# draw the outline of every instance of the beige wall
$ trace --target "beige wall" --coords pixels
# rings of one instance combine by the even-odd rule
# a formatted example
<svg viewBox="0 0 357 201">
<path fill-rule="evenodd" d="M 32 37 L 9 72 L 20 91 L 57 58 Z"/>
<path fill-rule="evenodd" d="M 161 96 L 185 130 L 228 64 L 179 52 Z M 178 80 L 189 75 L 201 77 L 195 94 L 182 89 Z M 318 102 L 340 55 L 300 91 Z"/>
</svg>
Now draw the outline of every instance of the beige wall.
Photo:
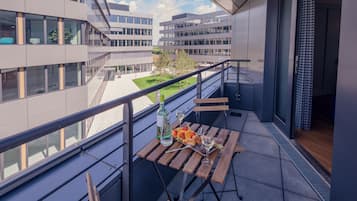
<svg viewBox="0 0 357 201">
<path fill-rule="evenodd" d="M 0 68 L 6 68 L 28 66 L 32 66 L 45 65 L 65 63 L 78 62 L 83 62 L 88 60 L 88 53 L 87 46 L 83 45 L 0 45 L 0 53 L 1 57 L 0 62 Z"/>
<path fill-rule="evenodd" d="M 232 46 L 231 59 L 251 59 L 252 61 L 248 64 L 251 70 L 256 71 L 263 71 L 264 62 L 265 46 L 266 21 L 267 7 L 267 0 L 249 0 L 245 5 L 237 14 L 233 16 L 232 34 Z"/>
<path fill-rule="evenodd" d="M 45 123 L 82 110 L 87 108 L 87 86 L 81 86 L 83 87 L 78 87 L 50 93 L 46 94 L 42 94 L 35 96 L 13 101 L 7 102 L 0 104 L 0 109 L 1 113 L 0 118 L 0 138 L 3 138 Z"/>
<path fill-rule="evenodd" d="M 27 13 L 31 13 L 45 15 L 61 17 L 68 18 L 83 20 L 87 20 L 87 5 L 83 3 L 80 3 L 69 0 L 0 0 L 0 7 L 1 9 L 14 11 Z"/>
</svg>

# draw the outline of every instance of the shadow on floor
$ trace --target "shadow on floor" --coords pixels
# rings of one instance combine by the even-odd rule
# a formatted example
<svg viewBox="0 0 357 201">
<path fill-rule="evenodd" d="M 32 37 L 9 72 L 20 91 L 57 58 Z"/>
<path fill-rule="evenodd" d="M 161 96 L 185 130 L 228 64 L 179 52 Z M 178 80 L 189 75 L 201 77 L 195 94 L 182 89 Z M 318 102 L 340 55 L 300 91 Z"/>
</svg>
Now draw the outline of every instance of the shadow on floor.
<svg viewBox="0 0 357 201">
<path fill-rule="evenodd" d="M 231 168 L 227 177 L 224 185 L 214 184 L 222 201 L 232 201 L 239 200 L 236 193 L 233 174 L 237 177 L 236 183 L 238 187 L 239 193 L 243 196 L 243 200 L 250 201 L 315 201 L 320 199 L 314 190 L 297 169 L 286 152 L 277 144 L 271 132 L 257 117 L 253 112 L 234 110 L 234 112 L 243 114 L 241 116 L 229 115 L 227 127 L 228 129 L 240 131 L 241 135 L 238 143 L 244 147 L 246 151 L 240 154 L 236 155 L 233 161 L 235 172 Z M 179 172 L 169 185 L 169 190 L 174 196 L 178 196 L 183 174 Z M 196 200 L 213 201 L 216 199 L 208 185 Z M 203 180 L 197 179 L 185 194 L 186 200 L 200 184 Z M 217 127 L 222 127 L 224 120 L 223 114 L 220 114 L 213 125 Z M 164 192 L 158 201 L 166 201 L 167 198 Z"/>
</svg>

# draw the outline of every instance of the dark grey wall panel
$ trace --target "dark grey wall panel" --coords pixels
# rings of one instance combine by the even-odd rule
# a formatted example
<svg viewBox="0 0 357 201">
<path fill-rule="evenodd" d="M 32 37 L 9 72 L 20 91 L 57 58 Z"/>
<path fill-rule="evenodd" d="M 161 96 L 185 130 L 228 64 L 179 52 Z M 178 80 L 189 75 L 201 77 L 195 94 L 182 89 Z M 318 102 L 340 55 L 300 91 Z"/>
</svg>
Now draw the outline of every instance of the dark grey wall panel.
<svg viewBox="0 0 357 201">
<path fill-rule="evenodd" d="M 356 200 L 357 172 L 357 162 L 356 158 L 357 148 L 357 131 L 356 129 L 357 115 L 357 59 L 356 55 L 357 49 L 357 20 L 356 22 L 357 14 L 356 10 L 357 6 L 357 1 L 353 0 L 343 0 L 342 5 L 341 32 L 340 39 L 339 65 L 338 70 L 335 123 L 334 138 L 333 162 L 332 171 L 332 184 L 331 201 L 349 201 Z"/>
</svg>

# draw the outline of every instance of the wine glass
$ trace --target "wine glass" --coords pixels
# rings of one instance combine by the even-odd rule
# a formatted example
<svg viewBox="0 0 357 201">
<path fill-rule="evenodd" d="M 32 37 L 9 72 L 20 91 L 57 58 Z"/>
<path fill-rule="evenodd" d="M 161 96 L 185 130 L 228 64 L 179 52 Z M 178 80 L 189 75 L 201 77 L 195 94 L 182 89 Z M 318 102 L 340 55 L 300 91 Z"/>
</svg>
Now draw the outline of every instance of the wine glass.
<svg viewBox="0 0 357 201">
<path fill-rule="evenodd" d="M 208 154 L 210 150 L 214 145 L 215 141 L 214 143 L 214 138 L 211 136 L 204 135 L 202 136 L 201 137 L 202 144 L 205 150 L 205 156 L 203 160 L 201 161 L 205 164 L 210 164 L 210 161 L 208 157 Z"/>
<path fill-rule="evenodd" d="M 182 126 L 182 122 L 185 117 L 185 113 L 181 110 L 177 110 L 176 113 L 176 117 L 179 121 L 180 124 L 180 128 Z"/>
</svg>

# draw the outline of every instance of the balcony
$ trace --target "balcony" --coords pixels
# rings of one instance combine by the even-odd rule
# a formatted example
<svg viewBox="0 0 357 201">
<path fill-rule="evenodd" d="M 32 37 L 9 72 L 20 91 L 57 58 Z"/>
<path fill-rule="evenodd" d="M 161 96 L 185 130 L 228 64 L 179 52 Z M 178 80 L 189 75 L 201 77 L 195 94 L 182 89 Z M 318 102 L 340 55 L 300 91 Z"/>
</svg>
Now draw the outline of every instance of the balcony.
<svg viewBox="0 0 357 201">
<path fill-rule="evenodd" d="M 155 201 L 167 200 L 157 177 L 150 163 L 135 156 L 138 151 L 155 137 L 156 129 L 156 117 L 157 103 L 133 115 L 133 100 L 190 77 L 196 76 L 197 84 L 183 90 L 166 100 L 166 106 L 170 113 L 170 121 L 175 122 L 175 110 L 180 109 L 186 111 L 186 121 L 194 122 L 193 101 L 196 97 L 216 97 L 225 96 L 229 97 L 230 112 L 227 121 L 227 128 L 241 132 L 239 144 L 247 150 L 236 156 L 233 161 L 235 168 L 230 170 L 224 185 L 215 184 L 218 193 L 222 200 L 237 200 L 235 189 L 236 184 L 244 200 L 321 200 L 325 199 L 323 192 L 328 190 L 327 185 L 319 183 L 317 173 L 312 170 L 289 142 L 273 124 L 260 122 L 254 112 L 243 110 L 255 107 L 251 98 L 253 85 L 249 74 L 244 68 L 240 69 L 249 60 L 227 60 L 218 64 L 204 68 L 158 85 L 103 104 L 57 120 L 51 123 L 18 134 L 0 141 L 0 153 L 44 136 L 54 131 L 87 119 L 123 105 L 122 114 L 118 114 L 118 118 L 118 122 L 104 130 L 65 149 L 59 153 L 25 170 L 6 179 L 0 183 L 0 195 L 3 200 L 88 200 L 85 178 L 85 173 L 90 172 L 100 194 L 101 200 L 122 200 L 123 195 L 132 195 L 135 200 Z M 169 183 L 169 190 L 172 195 L 177 195 L 182 174 L 172 169 L 160 167 L 165 181 Z M 211 112 L 201 118 L 201 123 L 221 128 L 223 124 L 223 114 Z M 214 200 L 213 194 L 208 187 L 200 196 L 200 200 Z M 185 197 L 191 195 L 190 190 L 201 183 L 197 179 L 186 192 Z M 213 69 L 217 71 L 210 76 L 202 80 L 202 74 Z M 122 187 L 123 182 L 133 186 L 132 191 Z M 123 114 L 123 121 L 119 118 Z M 238 180 L 235 184 L 234 177 Z"/>
</svg>

